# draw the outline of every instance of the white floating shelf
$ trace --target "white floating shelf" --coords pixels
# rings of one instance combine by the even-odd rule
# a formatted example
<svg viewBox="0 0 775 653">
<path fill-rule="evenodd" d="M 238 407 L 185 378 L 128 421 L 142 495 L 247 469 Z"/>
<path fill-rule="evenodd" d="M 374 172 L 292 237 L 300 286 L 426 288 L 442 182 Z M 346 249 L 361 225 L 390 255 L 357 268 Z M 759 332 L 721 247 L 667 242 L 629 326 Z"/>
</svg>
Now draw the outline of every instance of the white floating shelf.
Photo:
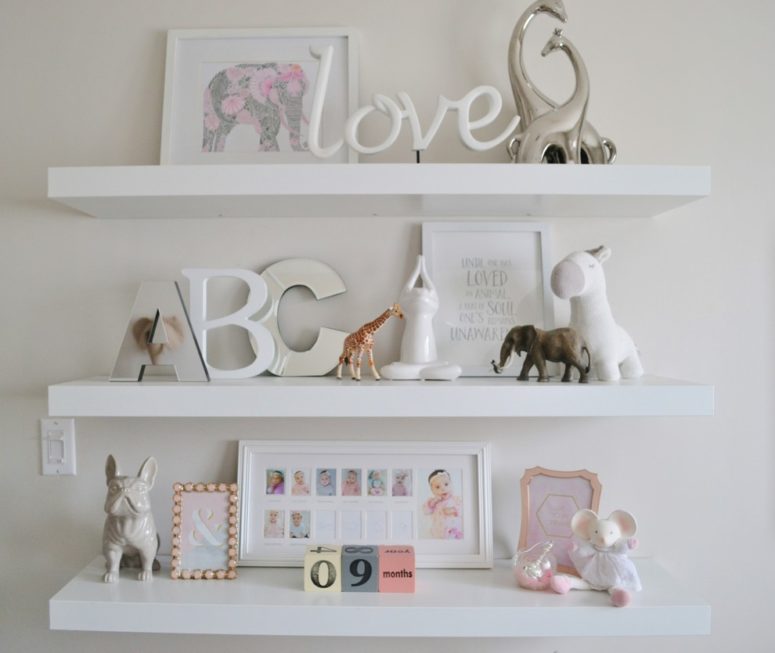
<svg viewBox="0 0 775 653">
<path fill-rule="evenodd" d="M 609 383 L 518 382 L 512 377 L 486 378 L 462 378 L 453 382 L 423 381 L 375 381 L 368 379 L 359 383 L 348 379 L 338 381 L 333 377 L 296 378 L 260 377 L 239 381 L 213 381 L 209 383 L 180 383 L 173 381 L 110 382 L 105 377 L 73 381 L 49 386 L 49 415 L 54 416 L 83 417 L 542 417 L 599 416 L 689 416 L 712 415 L 714 411 L 714 387 L 655 377 Z"/>
<path fill-rule="evenodd" d="M 710 193 L 710 168 L 701 166 L 579 165 L 517 165 L 501 164 L 303 164 L 71 167 L 49 168 L 48 197 L 90 215 L 102 218 L 294 217 L 439 216 L 513 217 L 520 216 L 563 217 L 652 217 L 706 196 Z"/>
<path fill-rule="evenodd" d="M 302 569 L 260 568 L 240 569 L 237 581 L 172 581 L 165 570 L 156 575 L 152 583 L 140 583 L 125 569 L 118 584 L 103 584 L 104 561 L 99 556 L 49 601 L 50 627 L 55 630 L 283 636 L 438 637 L 673 636 L 710 634 L 710 605 L 691 596 L 659 566 L 649 559 L 636 560 L 644 588 L 626 609 L 613 608 L 606 592 L 575 592 L 562 596 L 547 592 L 534 592 L 517 588 L 508 561 L 499 561 L 493 570 L 418 570 L 416 594 L 341 593 L 337 594 L 315 594 L 302 591 Z"/>
</svg>

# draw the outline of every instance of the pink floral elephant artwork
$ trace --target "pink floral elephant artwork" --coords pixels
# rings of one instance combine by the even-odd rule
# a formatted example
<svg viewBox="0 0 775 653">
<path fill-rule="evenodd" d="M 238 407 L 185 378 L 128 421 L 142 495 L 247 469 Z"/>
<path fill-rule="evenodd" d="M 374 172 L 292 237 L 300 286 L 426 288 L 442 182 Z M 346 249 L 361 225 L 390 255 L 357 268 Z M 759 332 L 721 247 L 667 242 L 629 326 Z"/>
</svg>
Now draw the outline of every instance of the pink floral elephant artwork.
<svg viewBox="0 0 775 653">
<path fill-rule="evenodd" d="M 301 64 L 262 63 L 258 64 L 240 64 L 221 70 L 212 78 L 204 92 L 203 103 L 203 152 L 223 152 L 227 137 L 236 125 L 251 125 L 260 137 L 258 151 L 281 151 L 277 138 L 281 129 L 287 130 L 291 148 L 295 151 L 308 151 L 308 145 L 302 134 L 302 125 L 307 123 L 308 119 L 303 112 L 303 102 L 310 85 Z"/>
</svg>

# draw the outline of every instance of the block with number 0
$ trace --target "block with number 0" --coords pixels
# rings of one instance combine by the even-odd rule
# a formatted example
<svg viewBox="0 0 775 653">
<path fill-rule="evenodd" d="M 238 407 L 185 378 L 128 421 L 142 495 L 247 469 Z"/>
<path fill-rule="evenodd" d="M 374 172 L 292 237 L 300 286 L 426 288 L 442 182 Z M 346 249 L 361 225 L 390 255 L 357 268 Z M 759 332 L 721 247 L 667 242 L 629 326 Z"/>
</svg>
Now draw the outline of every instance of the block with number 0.
<svg viewBox="0 0 775 653">
<path fill-rule="evenodd" d="M 304 564 L 304 590 L 314 592 L 342 592 L 342 581 L 341 546 L 311 546 L 306 549 Z"/>
<path fill-rule="evenodd" d="M 345 545 L 342 549 L 342 592 L 379 592 L 379 558 L 378 547 L 365 545 Z"/>
</svg>

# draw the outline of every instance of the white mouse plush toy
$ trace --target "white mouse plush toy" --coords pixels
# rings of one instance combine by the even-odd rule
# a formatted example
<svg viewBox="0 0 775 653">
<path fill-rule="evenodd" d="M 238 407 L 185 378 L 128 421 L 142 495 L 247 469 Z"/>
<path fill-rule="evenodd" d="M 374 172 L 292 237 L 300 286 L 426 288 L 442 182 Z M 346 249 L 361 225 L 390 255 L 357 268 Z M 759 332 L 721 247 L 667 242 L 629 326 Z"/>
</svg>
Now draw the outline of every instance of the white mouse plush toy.
<svg viewBox="0 0 775 653">
<path fill-rule="evenodd" d="M 641 591 L 641 583 L 635 566 L 628 556 L 628 551 L 637 547 L 637 540 L 633 537 L 637 528 L 635 518 L 628 512 L 621 510 L 613 511 L 607 519 L 602 519 L 594 512 L 585 508 L 575 513 L 570 524 L 577 540 L 569 556 L 581 577 L 558 575 L 552 577 L 550 584 L 551 589 L 563 595 L 572 589 L 609 591 L 613 606 L 624 607 L 631 602 L 631 592 Z"/>
</svg>

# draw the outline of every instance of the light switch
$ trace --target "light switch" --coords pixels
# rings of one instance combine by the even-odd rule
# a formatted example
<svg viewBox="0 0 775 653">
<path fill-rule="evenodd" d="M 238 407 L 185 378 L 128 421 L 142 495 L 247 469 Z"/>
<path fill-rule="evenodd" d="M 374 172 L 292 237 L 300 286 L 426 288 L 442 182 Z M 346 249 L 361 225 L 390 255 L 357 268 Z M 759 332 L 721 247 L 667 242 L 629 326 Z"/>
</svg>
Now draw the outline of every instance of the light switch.
<svg viewBox="0 0 775 653">
<path fill-rule="evenodd" d="M 48 445 L 49 449 L 48 454 L 48 463 L 64 463 L 64 439 L 48 439 Z"/>
<path fill-rule="evenodd" d="M 42 461 L 42 474 L 47 475 L 76 475 L 75 428 L 73 419 L 44 419 L 40 420 L 41 449 Z"/>
</svg>

